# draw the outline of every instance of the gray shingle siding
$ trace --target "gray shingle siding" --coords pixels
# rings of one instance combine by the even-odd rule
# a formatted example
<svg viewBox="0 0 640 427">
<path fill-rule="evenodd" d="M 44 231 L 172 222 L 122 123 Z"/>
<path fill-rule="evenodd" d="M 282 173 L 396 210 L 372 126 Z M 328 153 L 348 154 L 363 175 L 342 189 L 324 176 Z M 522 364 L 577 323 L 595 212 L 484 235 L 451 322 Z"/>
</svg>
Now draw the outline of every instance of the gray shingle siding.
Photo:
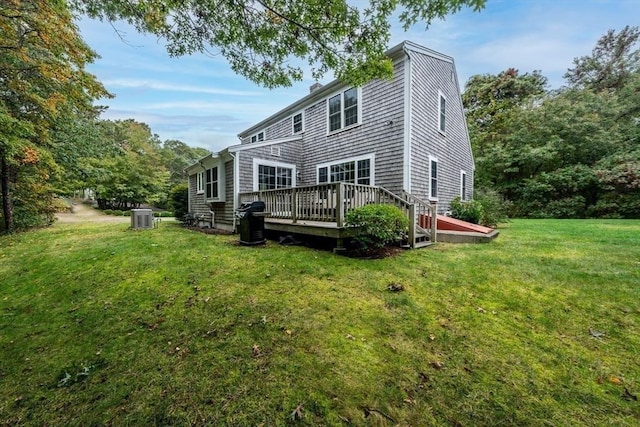
<svg viewBox="0 0 640 427">
<path fill-rule="evenodd" d="M 237 159 L 239 159 L 239 166 L 240 170 L 239 177 L 239 192 L 248 192 L 253 191 L 253 179 L 254 175 L 253 168 L 253 159 L 261 159 L 266 161 L 296 165 L 298 172 L 301 167 L 300 160 L 302 157 L 300 142 L 298 141 L 289 142 L 256 147 L 251 149 L 243 150 L 236 153 Z M 280 156 L 272 155 L 272 147 L 279 148 Z"/>
<path fill-rule="evenodd" d="M 209 214 L 209 210 L 208 206 L 205 202 L 205 193 L 197 193 L 197 173 L 189 176 L 189 191 L 190 201 L 189 212 L 196 214 Z"/>
<path fill-rule="evenodd" d="M 375 80 L 363 86 L 361 94 L 361 121 L 359 126 L 328 135 L 327 114 L 327 99 L 334 94 L 329 94 L 322 100 L 312 106 L 305 109 L 305 129 L 302 145 L 304 156 L 304 163 L 301 173 L 301 184 L 315 184 L 317 180 L 316 165 L 369 154 L 375 154 L 375 184 L 396 192 L 402 189 L 403 136 L 404 130 L 403 114 L 404 108 L 403 94 L 404 70 L 404 62 L 397 62 L 394 67 L 394 76 L 392 80 Z M 349 86 L 345 86 L 342 90 L 346 90 Z"/>
<path fill-rule="evenodd" d="M 233 226 L 234 210 L 233 177 L 234 169 L 232 160 L 225 162 L 224 166 L 225 180 L 225 188 L 220 190 L 225 191 L 225 202 L 213 203 L 212 206 L 212 210 L 215 215 L 215 221 L 216 225 L 222 224 L 227 226 L 227 228 Z"/>
<path fill-rule="evenodd" d="M 467 196 L 471 198 L 473 187 L 474 163 L 467 131 L 463 109 L 453 63 L 412 51 L 411 55 L 411 163 L 411 192 L 418 197 L 428 201 L 429 169 L 429 155 L 438 159 L 438 200 L 440 212 L 448 210 L 450 201 L 456 196 L 460 195 L 460 174 L 463 169 L 467 174 Z M 439 92 L 446 97 L 446 121 L 445 136 L 438 131 L 439 101 Z"/>
<path fill-rule="evenodd" d="M 265 136 L 265 141 L 270 140 L 287 137 L 293 135 L 293 125 L 292 116 L 280 121 L 261 130 L 241 140 L 241 144 L 246 144 L 251 143 L 251 137 L 257 133 L 264 132 Z M 292 115 L 297 113 L 293 112 Z"/>
<path fill-rule="evenodd" d="M 204 193 L 197 194 L 197 172 L 193 173 L 188 177 L 189 191 L 189 212 L 196 214 L 205 215 L 208 219 L 210 214 L 210 208 L 214 213 L 216 226 L 223 226 L 228 229 L 232 228 L 233 223 L 234 211 L 233 177 L 234 169 L 232 160 L 224 162 L 224 170 L 226 183 L 225 188 L 220 190 L 225 192 L 225 202 L 217 202 L 210 204 L 206 203 Z"/>
</svg>

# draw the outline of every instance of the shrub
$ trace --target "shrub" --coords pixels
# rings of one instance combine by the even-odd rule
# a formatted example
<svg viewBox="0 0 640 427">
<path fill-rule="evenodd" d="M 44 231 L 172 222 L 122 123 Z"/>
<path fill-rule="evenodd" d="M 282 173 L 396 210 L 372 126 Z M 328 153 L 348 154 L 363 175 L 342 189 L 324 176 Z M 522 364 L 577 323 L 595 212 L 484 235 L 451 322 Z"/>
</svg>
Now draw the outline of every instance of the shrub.
<svg viewBox="0 0 640 427">
<path fill-rule="evenodd" d="M 403 240 L 406 236 L 408 229 L 409 223 L 407 218 L 399 208 L 391 205 L 387 205 L 371 204 L 351 210 L 347 214 L 345 220 L 347 226 L 358 227 L 354 240 L 360 244 L 364 249 L 381 248 L 392 243 Z"/>
<path fill-rule="evenodd" d="M 104 214 L 109 215 L 113 215 L 113 210 L 111 209 L 105 209 L 103 212 Z"/>
<path fill-rule="evenodd" d="M 480 220 L 480 224 L 490 227 L 495 227 L 500 223 L 508 222 L 509 218 L 507 213 L 511 207 L 512 203 L 504 200 L 500 194 L 497 191 L 489 189 L 479 189 L 475 191 L 474 198 L 482 207 L 482 216 Z"/>
<path fill-rule="evenodd" d="M 452 217 L 458 219 L 475 224 L 479 224 L 483 214 L 483 208 L 481 204 L 475 200 L 465 201 L 461 201 L 459 195 L 452 200 L 450 207 L 452 212 Z"/>
<path fill-rule="evenodd" d="M 123 211 L 121 210 L 113 210 L 112 213 L 112 215 L 117 216 L 121 216 L 123 215 Z"/>
<path fill-rule="evenodd" d="M 131 210 L 126 210 L 124 211 L 123 212 L 123 216 L 131 216 Z"/>
<path fill-rule="evenodd" d="M 188 184 L 178 184 L 171 189 L 169 197 L 171 206 L 173 209 L 174 216 L 177 218 L 182 219 L 188 211 Z"/>
<path fill-rule="evenodd" d="M 160 213 L 160 217 L 164 217 L 162 218 L 168 217 L 172 217 L 174 216 L 172 212 L 166 211 Z"/>
</svg>

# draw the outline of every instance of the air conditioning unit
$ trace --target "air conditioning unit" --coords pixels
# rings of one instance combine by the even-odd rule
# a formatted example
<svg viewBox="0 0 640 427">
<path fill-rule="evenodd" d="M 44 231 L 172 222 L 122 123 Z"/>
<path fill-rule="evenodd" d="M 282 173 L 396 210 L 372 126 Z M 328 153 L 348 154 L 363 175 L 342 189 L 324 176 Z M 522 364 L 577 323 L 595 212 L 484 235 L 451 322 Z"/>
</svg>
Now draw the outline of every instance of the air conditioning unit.
<svg viewBox="0 0 640 427">
<path fill-rule="evenodd" d="M 140 229 L 148 229 L 153 228 L 153 213 L 151 209 L 131 209 L 131 228 L 135 230 Z"/>
</svg>

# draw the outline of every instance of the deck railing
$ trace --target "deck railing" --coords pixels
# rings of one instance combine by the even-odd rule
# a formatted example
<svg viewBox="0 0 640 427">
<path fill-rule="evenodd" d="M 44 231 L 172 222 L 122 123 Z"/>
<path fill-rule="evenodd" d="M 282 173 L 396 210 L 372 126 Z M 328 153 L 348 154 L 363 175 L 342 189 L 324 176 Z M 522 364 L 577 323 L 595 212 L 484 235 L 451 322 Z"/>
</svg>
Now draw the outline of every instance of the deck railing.
<svg viewBox="0 0 640 427">
<path fill-rule="evenodd" d="M 345 214 L 355 208 L 369 204 L 391 204 L 397 206 L 407 217 L 410 223 L 409 240 L 413 246 L 416 234 L 421 227 L 421 218 L 426 217 L 432 218 L 436 207 L 416 200 L 411 200 L 406 197 L 402 198 L 381 187 L 339 182 L 279 189 L 248 192 L 240 194 L 240 203 L 244 203 L 259 200 L 265 202 L 265 210 L 270 213 L 270 218 L 287 219 L 293 222 L 304 221 L 336 222 L 337 227 L 345 227 Z M 430 239 L 435 242 L 435 221 L 429 221 L 432 226 Z"/>
</svg>

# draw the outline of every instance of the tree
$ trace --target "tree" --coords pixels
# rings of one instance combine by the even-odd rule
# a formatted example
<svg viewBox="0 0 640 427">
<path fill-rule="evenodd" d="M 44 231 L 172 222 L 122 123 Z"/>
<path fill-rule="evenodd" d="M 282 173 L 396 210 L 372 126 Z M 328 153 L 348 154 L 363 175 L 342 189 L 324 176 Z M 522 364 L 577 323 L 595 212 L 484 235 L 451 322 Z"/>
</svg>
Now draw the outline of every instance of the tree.
<svg viewBox="0 0 640 427">
<path fill-rule="evenodd" d="M 595 91 L 608 90 L 620 90 L 632 75 L 640 70 L 640 50 L 638 46 L 640 38 L 640 27 L 631 27 L 627 25 L 623 30 L 616 34 L 615 30 L 610 30 L 599 39 L 591 55 L 575 58 L 573 62 L 575 67 L 568 70 L 564 77 L 574 87 L 590 89 Z"/>
<path fill-rule="evenodd" d="M 109 95 L 104 88 L 84 67 L 96 58 L 96 54 L 81 40 L 66 2 L 59 0 L 34 0 L 28 1 L 8 0 L 0 3 L 0 53 L 0 121 L 4 125 L 0 129 L 0 186 L 2 190 L 2 212 L 5 231 L 10 232 L 16 228 L 14 221 L 14 207 L 20 210 L 18 227 L 34 225 L 39 225 L 38 217 L 43 216 L 45 222 L 52 217 L 48 211 L 53 194 L 49 181 L 59 171 L 51 153 L 52 129 L 59 117 L 84 113 L 95 113 L 92 100 Z"/>
<path fill-rule="evenodd" d="M 169 182 L 171 187 L 185 182 L 184 170 L 192 164 L 210 154 L 207 149 L 196 147 L 191 147 L 179 140 L 165 140 L 159 151 L 162 158 L 162 162 L 169 172 Z"/>
<path fill-rule="evenodd" d="M 497 161 L 502 158 L 507 162 L 511 154 L 503 151 L 505 144 L 505 139 L 511 134 L 513 122 L 519 115 L 523 114 L 546 95 L 547 79 L 538 71 L 520 74 L 518 70 L 511 68 L 496 75 L 486 74 L 472 76 L 466 84 L 462 97 L 466 115 L 473 150 L 477 165 L 476 183 L 485 187 L 496 184 L 496 173 L 501 169 L 508 172 L 506 165 Z"/>
<path fill-rule="evenodd" d="M 357 7 L 347 0 L 256 0 L 252 1 L 164 0 L 131 1 L 127 0 L 72 0 L 74 7 L 90 16 L 112 21 L 122 19 L 134 25 L 139 31 L 155 34 L 166 40 L 168 53 L 173 56 L 187 55 L 196 52 L 211 53 L 212 48 L 228 60 L 234 72 L 266 87 L 289 86 L 291 82 L 301 80 L 303 75 L 302 67 L 291 60 L 297 59 L 311 64 L 313 78 L 318 79 L 331 70 L 341 79 L 358 85 L 373 78 L 392 76 L 392 63 L 384 54 L 390 39 L 390 18 L 399 9 L 399 20 L 406 29 L 421 20 L 428 25 L 434 20 L 467 6 L 477 11 L 483 8 L 486 0 L 370 0 L 367 7 Z"/>
<path fill-rule="evenodd" d="M 107 121 L 103 123 L 105 137 L 112 139 L 107 144 L 117 148 L 111 155 L 97 158 L 88 158 L 84 169 L 87 175 L 87 183 L 89 187 L 95 190 L 99 207 L 104 208 L 126 209 L 136 207 L 145 202 L 153 202 L 162 197 L 165 198 L 168 190 L 168 173 L 162 162 L 160 151 L 160 142 L 155 134 L 154 136 L 147 125 L 129 119 L 122 121 Z"/>
</svg>

